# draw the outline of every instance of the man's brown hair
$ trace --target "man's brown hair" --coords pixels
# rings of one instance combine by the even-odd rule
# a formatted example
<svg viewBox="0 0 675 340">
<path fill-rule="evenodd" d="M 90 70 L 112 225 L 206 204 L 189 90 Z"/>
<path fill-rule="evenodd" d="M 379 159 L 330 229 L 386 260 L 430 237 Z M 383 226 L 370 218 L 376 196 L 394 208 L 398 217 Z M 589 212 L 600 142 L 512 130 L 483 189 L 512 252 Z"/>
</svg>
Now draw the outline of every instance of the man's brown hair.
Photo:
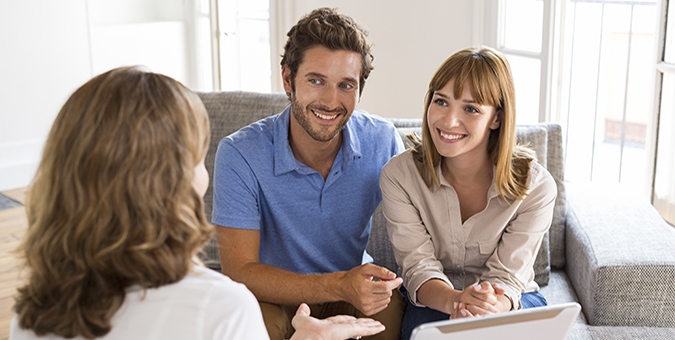
<svg viewBox="0 0 675 340">
<path fill-rule="evenodd" d="M 291 84 L 294 90 L 294 80 L 299 67 L 303 60 L 305 51 L 316 46 L 322 46 L 334 51 L 343 50 L 352 51 L 361 55 L 361 69 L 359 83 L 359 94 L 363 91 L 366 80 L 373 68 L 373 57 L 371 53 L 371 44 L 367 41 L 368 33 L 350 17 L 337 13 L 336 9 L 326 8 L 319 8 L 304 16 L 291 28 L 287 34 L 288 39 L 285 45 L 281 63 L 281 67 L 287 67 L 290 71 Z"/>
</svg>

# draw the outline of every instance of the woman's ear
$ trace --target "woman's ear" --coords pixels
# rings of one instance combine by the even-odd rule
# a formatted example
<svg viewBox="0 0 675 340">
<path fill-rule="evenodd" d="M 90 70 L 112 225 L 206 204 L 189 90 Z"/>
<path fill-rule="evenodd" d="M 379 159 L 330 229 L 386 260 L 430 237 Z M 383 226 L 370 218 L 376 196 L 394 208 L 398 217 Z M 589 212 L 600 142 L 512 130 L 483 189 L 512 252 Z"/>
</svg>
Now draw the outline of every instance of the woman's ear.
<svg viewBox="0 0 675 340">
<path fill-rule="evenodd" d="M 492 120 L 490 124 L 490 128 L 491 130 L 495 130 L 499 128 L 501 125 L 501 123 L 503 115 L 503 109 L 499 108 L 501 109 L 496 110 L 495 114 L 493 115 Z"/>
</svg>

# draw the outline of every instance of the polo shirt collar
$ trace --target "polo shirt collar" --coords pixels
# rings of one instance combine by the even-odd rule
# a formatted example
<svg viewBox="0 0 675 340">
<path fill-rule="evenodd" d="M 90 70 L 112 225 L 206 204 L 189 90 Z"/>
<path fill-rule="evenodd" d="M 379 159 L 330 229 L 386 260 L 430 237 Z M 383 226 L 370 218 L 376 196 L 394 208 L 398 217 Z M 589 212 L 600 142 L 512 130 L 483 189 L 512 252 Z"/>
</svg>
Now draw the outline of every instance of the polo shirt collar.
<svg viewBox="0 0 675 340">
<path fill-rule="evenodd" d="M 278 176 L 298 169 L 298 162 L 295 158 L 292 152 L 289 141 L 290 111 L 290 105 L 276 119 L 274 125 L 274 175 Z M 342 156 L 342 167 L 345 167 L 353 160 L 361 157 L 361 146 L 356 129 L 354 121 L 351 116 L 343 131 L 343 139 L 341 149 L 337 157 Z"/>
<path fill-rule="evenodd" d="M 361 145 L 356 126 L 355 119 L 352 119 L 355 113 L 357 112 L 353 112 L 343 131 L 343 143 L 342 147 L 343 155 L 343 167 L 347 166 L 352 160 L 356 159 L 361 157 Z"/>
</svg>

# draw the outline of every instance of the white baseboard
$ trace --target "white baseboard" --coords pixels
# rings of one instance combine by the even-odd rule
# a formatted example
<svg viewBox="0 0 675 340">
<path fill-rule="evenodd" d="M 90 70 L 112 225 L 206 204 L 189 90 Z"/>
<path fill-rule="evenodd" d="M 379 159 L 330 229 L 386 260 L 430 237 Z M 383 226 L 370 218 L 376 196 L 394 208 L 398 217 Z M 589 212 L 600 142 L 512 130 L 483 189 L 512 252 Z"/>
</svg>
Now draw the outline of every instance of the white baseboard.
<svg viewBox="0 0 675 340">
<path fill-rule="evenodd" d="M 23 188 L 30 184 L 34 176 L 39 163 L 39 161 L 34 162 L 34 163 L 18 164 L 11 166 L 0 167 L 0 191 L 10 190 L 14 189 Z"/>
<path fill-rule="evenodd" d="M 34 176 L 40 161 L 42 150 L 45 140 L 43 139 L 33 139 L 29 140 L 25 140 L 0 143 L 0 191 L 21 188 L 28 186 L 32 180 Z"/>
</svg>

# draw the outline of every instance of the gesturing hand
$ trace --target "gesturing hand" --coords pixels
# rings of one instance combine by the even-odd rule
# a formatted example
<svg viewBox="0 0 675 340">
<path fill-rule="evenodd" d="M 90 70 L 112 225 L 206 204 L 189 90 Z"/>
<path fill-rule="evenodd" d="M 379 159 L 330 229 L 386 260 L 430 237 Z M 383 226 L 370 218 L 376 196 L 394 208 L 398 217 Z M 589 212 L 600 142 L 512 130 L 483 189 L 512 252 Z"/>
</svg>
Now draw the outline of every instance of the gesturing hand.
<svg viewBox="0 0 675 340">
<path fill-rule="evenodd" d="M 397 288 L 402 282 L 402 278 L 397 278 L 394 273 L 385 268 L 371 264 L 365 264 L 347 271 L 340 279 L 339 287 L 341 287 L 344 300 L 350 303 L 361 311 L 366 315 L 372 315 L 386 308 L 391 299 L 393 289 Z"/>
<path fill-rule="evenodd" d="M 331 317 L 324 319 L 317 319 L 310 316 L 310 309 L 305 303 L 301 304 L 292 320 L 292 325 L 296 331 L 290 340 L 303 340 L 307 339 L 316 340 L 339 340 L 372 335 L 382 332 L 386 327 L 379 322 L 368 318 L 356 318 L 351 316 L 341 315 Z"/>
</svg>

